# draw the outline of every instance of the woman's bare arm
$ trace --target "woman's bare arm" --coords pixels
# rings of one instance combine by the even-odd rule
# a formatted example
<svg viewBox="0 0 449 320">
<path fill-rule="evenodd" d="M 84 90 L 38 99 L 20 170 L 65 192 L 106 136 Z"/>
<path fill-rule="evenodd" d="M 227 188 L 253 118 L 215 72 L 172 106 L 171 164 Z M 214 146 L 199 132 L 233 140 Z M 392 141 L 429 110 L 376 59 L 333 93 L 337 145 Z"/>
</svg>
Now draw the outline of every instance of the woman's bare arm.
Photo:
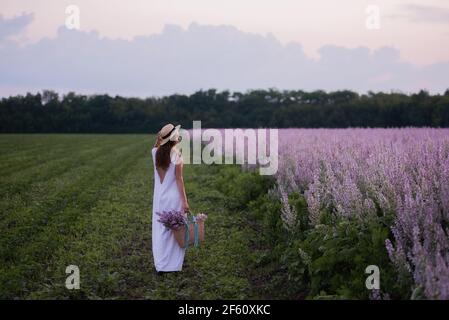
<svg viewBox="0 0 449 320">
<path fill-rule="evenodd" d="M 175 165 L 175 171 L 176 181 L 181 198 L 182 202 L 183 209 L 184 213 L 189 211 L 189 205 L 187 199 L 184 183 L 183 176 L 183 162 L 181 161 L 180 163 Z"/>
<path fill-rule="evenodd" d="M 154 148 L 158 148 L 162 139 L 161 138 L 159 133 L 158 132 L 154 146 Z"/>
</svg>

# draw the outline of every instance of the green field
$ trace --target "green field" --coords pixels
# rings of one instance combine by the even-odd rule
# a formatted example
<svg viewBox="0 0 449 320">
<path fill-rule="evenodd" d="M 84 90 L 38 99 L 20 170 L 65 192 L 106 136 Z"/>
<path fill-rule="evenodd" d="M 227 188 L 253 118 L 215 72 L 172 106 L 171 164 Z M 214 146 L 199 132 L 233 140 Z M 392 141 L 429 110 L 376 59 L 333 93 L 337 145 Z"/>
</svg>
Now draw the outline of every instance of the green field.
<svg viewBox="0 0 449 320">
<path fill-rule="evenodd" d="M 160 276 L 155 274 L 151 250 L 151 214 L 153 182 L 153 172 L 150 151 L 155 137 L 147 135 L 0 135 L 0 195 L 0 298 L 13 299 L 91 298 L 124 299 L 222 299 L 265 298 L 263 279 L 254 272 L 254 264 L 260 259 L 259 250 L 254 243 L 258 233 L 244 209 L 229 210 L 229 196 L 219 187 L 226 183 L 225 177 L 239 174 L 239 168 L 232 166 L 185 165 L 185 182 L 191 208 L 195 212 L 203 211 L 209 214 L 206 233 L 207 243 L 203 248 L 187 250 L 183 273 Z M 81 290 L 65 289 L 65 267 L 72 264 L 80 267 Z"/>
</svg>

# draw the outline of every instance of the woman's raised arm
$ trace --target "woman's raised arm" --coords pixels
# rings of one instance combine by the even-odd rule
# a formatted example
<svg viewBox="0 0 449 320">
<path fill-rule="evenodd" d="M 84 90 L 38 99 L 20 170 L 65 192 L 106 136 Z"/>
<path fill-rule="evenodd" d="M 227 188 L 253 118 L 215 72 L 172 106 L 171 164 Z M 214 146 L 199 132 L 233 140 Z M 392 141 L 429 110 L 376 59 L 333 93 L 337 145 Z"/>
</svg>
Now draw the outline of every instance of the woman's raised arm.
<svg viewBox="0 0 449 320">
<path fill-rule="evenodd" d="M 161 140 L 162 140 L 159 133 L 158 132 L 154 146 L 154 148 L 158 148 L 160 145 Z"/>
</svg>

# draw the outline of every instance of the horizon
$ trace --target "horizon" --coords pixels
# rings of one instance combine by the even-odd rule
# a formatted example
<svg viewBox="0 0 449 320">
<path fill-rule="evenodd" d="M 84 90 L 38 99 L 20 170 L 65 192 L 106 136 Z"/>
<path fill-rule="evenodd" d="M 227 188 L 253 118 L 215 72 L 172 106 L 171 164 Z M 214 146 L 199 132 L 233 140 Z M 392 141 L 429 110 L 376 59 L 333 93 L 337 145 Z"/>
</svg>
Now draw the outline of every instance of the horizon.
<svg viewBox="0 0 449 320">
<path fill-rule="evenodd" d="M 317 92 L 322 92 L 325 94 L 332 94 L 332 93 L 348 91 L 355 93 L 360 97 L 367 96 L 380 94 L 391 95 L 395 94 L 408 96 L 409 97 L 425 92 L 430 96 L 445 96 L 449 91 L 449 87 L 443 92 L 437 92 L 433 93 L 428 91 L 425 89 L 418 89 L 417 91 L 409 92 L 397 91 L 393 90 L 387 91 L 373 91 L 369 90 L 365 92 L 359 92 L 347 89 L 337 90 L 324 90 L 320 89 L 314 90 L 309 90 L 295 89 L 287 90 L 275 88 L 260 88 L 252 89 L 250 88 L 244 91 L 234 91 L 225 89 L 223 90 L 219 90 L 215 88 L 204 88 L 191 93 L 174 93 L 163 95 L 133 96 L 122 95 L 118 94 L 104 93 L 99 92 L 95 93 L 85 93 L 74 91 L 60 92 L 50 89 L 39 89 L 36 91 L 31 91 L 23 93 L 14 94 L 7 96 L 0 96 L 0 99 L 6 99 L 16 97 L 24 97 L 29 94 L 34 95 L 42 94 L 46 91 L 57 93 L 59 101 L 65 96 L 72 93 L 78 96 L 85 96 L 88 98 L 92 98 L 98 96 L 108 96 L 111 98 L 138 99 L 142 100 L 149 99 L 163 99 L 163 98 L 177 95 L 189 97 L 200 92 L 206 92 L 213 89 L 218 94 L 225 92 L 229 92 L 229 97 L 232 98 L 234 94 L 239 93 L 244 95 L 259 91 L 264 91 L 268 93 L 272 90 L 283 95 L 284 92 L 296 92 L 301 91 L 307 94 Z"/>
</svg>

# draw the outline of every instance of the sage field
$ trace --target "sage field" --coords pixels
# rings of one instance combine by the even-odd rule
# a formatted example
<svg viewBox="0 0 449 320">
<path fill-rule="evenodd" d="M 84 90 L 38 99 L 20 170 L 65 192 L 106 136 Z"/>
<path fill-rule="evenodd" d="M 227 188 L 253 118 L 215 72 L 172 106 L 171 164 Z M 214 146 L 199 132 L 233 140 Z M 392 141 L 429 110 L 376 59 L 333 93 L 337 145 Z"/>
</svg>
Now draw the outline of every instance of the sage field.
<svg viewBox="0 0 449 320">
<path fill-rule="evenodd" d="M 0 213 L 0 298 L 13 299 L 448 299 L 449 295 L 449 217 L 449 130 L 406 128 L 402 129 L 288 129 L 279 131 L 279 169 L 275 176 L 261 176 L 252 166 L 186 164 L 184 172 L 187 195 L 193 213 L 206 212 L 209 216 L 206 225 L 206 245 L 188 249 L 182 273 L 160 275 L 155 274 L 151 250 L 151 214 L 153 183 L 153 167 L 150 152 L 155 136 L 130 134 L 70 134 L 0 135 Z M 65 268 L 70 265 L 79 266 L 81 280 L 79 290 L 67 290 Z M 380 274 L 380 289 L 366 287 L 367 267 L 377 267 Z"/>
</svg>

